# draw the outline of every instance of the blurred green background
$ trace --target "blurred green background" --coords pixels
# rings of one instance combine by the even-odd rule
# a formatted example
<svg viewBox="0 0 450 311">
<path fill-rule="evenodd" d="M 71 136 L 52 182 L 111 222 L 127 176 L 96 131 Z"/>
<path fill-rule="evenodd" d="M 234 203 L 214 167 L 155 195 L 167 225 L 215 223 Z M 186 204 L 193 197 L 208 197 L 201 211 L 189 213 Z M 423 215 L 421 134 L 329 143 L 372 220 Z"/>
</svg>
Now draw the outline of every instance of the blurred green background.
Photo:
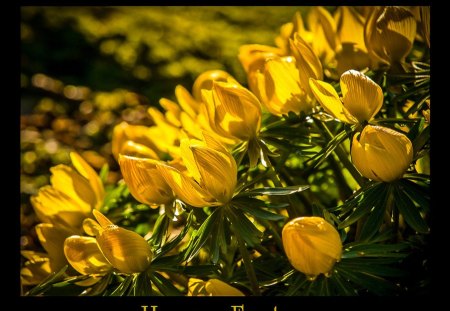
<svg viewBox="0 0 450 311">
<path fill-rule="evenodd" d="M 119 169 L 111 153 L 111 136 L 114 125 L 124 120 L 133 124 L 152 125 L 146 111 L 149 106 L 159 106 L 158 101 L 163 97 L 174 99 L 174 88 L 178 83 L 190 90 L 194 80 L 202 72 L 212 69 L 221 69 L 229 72 L 245 85 L 246 78 L 237 57 L 239 46 L 253 43 L 273 45 L 281 25 L 290 21 L 297 10 L 307 12 L 306 7 L 223 7 L 219 6 L 209 7 L 152 7 L 21 7 L 21 229 L 21 249 L 35 249 L 39 247 L 33 228 L 37 221 L 29 202 L 30 195 L 36 193 L 40 187 L 49 183 L 50 167 L 60 163 L 69 163 L 68 151 L 76 150 L 98 171 L 106 162 L 111 167 L 107 182 L 112 185 L 120 178 Z"/>
</svg>

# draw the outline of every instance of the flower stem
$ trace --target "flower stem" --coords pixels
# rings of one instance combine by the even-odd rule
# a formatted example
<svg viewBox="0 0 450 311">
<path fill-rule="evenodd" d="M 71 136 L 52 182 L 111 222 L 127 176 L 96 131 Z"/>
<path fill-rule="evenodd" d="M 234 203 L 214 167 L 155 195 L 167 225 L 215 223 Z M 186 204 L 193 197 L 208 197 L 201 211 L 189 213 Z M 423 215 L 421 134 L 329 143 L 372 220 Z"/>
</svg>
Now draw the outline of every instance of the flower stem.
<svg viewBox="0 0 450 311">
<path fill-rule="evenodd" d="M 238 244 L 239 250 L 241 254 L 246 272 L 251 284 L 252 290 L 255 296 L 261 296 L 261 293 L 258 284 L 255 271 L 251 262 L 250 256 L 246 247 L 244 240 L 237 234 L 235 236 L 237 240 Z"/>
<path fill-rule="evenodd" d="M 351 162 L 348 158 L 348 154 L 344 150 L 341 145 L 338 145 L 334 150 L 335 153 L 344 166 L 350 173 L 354 179 L 361 187 L 365 184 L 365 180 L 364 179 Z M 333 135 L 326 125 L 322 122 L 318 120 L 314 119 L 316 124 L 322 131 L 329 140 L 333 139 Z"/>
</svg>

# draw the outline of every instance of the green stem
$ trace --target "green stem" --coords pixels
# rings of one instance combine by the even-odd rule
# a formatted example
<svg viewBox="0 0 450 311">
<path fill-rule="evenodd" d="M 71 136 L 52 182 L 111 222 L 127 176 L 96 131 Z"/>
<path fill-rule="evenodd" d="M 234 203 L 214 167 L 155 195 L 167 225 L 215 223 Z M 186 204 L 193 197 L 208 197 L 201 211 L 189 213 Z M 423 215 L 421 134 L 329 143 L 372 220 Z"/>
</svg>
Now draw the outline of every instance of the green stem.
<svg viewBox="0 0 450 311">
<path fill-rule="evenodd" d="M 364 179 L 351 162 L 348 158 L 348 154 L 344 150 L 341 145 L 338 145 L 334 150 L 335 153 L 344 166 L 350 173 L 354 179 L 359 185 L 361 187 L 365 184 L 365 180 Z M 315 119 L 313 119 L 317 122 L 315 122 L 329 140 L 333 139 L 333 135 L 326 125 L 320 121 Z"/>
<path fill-rule="evenodd" d="M 277 126 L 280 125 L 281 125 L 285 124 L 286 120 L 283 118 L 281 119 L 276 121 L 272 123 L 267 125 L 260 130 L 261 133 L 267 131 L 267 130 Z"/>
<path fill-rule="evenodd" d="M 237 234 L 235 236 L 237 240 L 238 244 L 239 250 L 241 254 L 246 272 L 251 284 L 252 290 L 255 296 L 261 296 L 261 293 L 258 284 L 255 271 L 251 261 L 251 259 L 245 244 L 244 240 Z"/>
</svg>

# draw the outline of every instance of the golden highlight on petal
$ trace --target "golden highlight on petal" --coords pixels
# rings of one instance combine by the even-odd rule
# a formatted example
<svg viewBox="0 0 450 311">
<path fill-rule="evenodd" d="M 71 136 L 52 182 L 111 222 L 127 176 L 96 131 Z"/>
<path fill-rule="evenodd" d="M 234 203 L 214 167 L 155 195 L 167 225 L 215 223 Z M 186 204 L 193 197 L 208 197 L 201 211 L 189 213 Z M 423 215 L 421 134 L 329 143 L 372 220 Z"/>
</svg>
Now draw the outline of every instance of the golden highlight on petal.
<svg viewBox="0 0 450 311">
<path fill-rule="evenodd" d="M 365 40 L 367 48 L 372 55 L 391 65 L 403 62 L 405 58 L 411 51 L 416 33 L 417 23 L 412 13 L 406 9 L 400 7 L 388 6 L 373 11 L 368 20 L 365 27 Z"/>
<path fill-rule="evenodd" d="M 140 202 L 148 205 L 152 207 L 156 207 L 160 204 L 168 204 L 173 201 L 174 197 L 171 189 L 156 166 L 157 161 L 155 160 L 119 155 L 119 163 L 123 178 L 134 198 Z"/>
<path fill-rule="evenodd" d="M 352 116 L 353 116 L 361 123 L 365 121 L 369 121 L 378 113 L 382 106 L 384 97 L 381 87 L 370 79 L 370 78 L 356 70 L 348 70 L 342 74 L 340 81 L 342 96 L 342 100 L 345 106 Z"/>
<path fill-rule="evenodd" d="M 72 163 L 77 170 L 83 177 L 87 179 L 91 187 L 94 192 L 96 199 L 96 203 L 94 208 L 99 209 L 103 201 L 105 194 L 103 184 L 99 176 L 95 171 L 80 155 L 75 152 L 70 152 L 70 156 Z"/>
<path fill-rule="evenodd" d="M 50 261 L 50 267 L 52 271 L 59 271 L 67 262 L 63 250 L 64 240 L 72 234 L 65 230 L 56 227 L 51 224 L 44 223 L 40 223 L 35 227 L 36 233 L 38 237 L 41 244 L 48 254 Z"/>
<path fill-rule="evenodd" d="M 86 275 L 103 275 L 110 271 L 112 267 L 105 258 L 98 247 L 96 239 L 92 237 L 86 237 L 74 235 L 67 238 L 64 243 L 64 253 L 67 260 L 73 268 L 81 274 Z"/>
<path fill-rule="evenodd" d="M 374 180 L 385 182 L 391 182 L 401 178 L 411 163 L 413 158 L 413 147 L 411 141 L 403 134 L 385 127 L 367 125 L 363 130 L 360 135 L 356 134 L 353 138 L 351 153 L 353 163 L 360 173 L 367 178 Z"/>
<path fill-rule="evenodd" d="M 292 220 L 283 227 L 282 234 L 283 247 L 290 262 L 294 268 L 307 275 L 313 277 L 322 274 L 330 273 L 333 268 L 336 261 L 340 260 L 342 253 L 342 243 L 338 231 L 324 219 L 320 217 L 300 217 Z"/>
<path fill-rule="evenodd" d="M 177 169 L 162 163 L 157 165 L 157 167 L 160 171 L 162 175 L 175 193 L 182 201 L 193 206 L 198 207 L 202 207 L 209 206 L 218 205 L 218 203 L 214 203 L 214 199 L 193 180 L 182 173 Z"/>
<path fill-rule="evenodd" d="M 331 84 L 322 81 L 316 80 L 311 78 L 309 81 L 311 90 L 317 100 L 321 105 L 325 111 L 341 121 L 350 124 L 356 124 L 358 121 L 349 112 L 346 107 L 344 107 L 336 91 Z"/>
<path fill-rule="evenodd" d="M 135 232 L 116 226 L 108 226 L 97 238 L 97 242 L 100 249 L 104 256 L 113 267 L 124 273 L 135 273 L 144 271 L 149 267 L 152 257 L 152 253 L 149 245 L 145 239 Z"/>
<path fill-rule="evenodd" d="M 192 91 L 194 98 L 198 101 L 202 101 L 202 96 L 201 94 L 203 89 L 210 90 L 212 89 L 214 81 L 219 82 L 226 82 L 230 79 L 234 80 L 234 78 L 228 73 L 224 71 L 220 70 L 210 70 L 204 72 L 197 77 L 193 84 Z"/>
<path fill-rule="evenodd" d="M 188 296 L 245 296 L 241 291 L 218 279 L 211 279 L 207 281 L 204 281 L 200 279 L 194 278 L 190 278 L 188 282 Z"/>
</svg>

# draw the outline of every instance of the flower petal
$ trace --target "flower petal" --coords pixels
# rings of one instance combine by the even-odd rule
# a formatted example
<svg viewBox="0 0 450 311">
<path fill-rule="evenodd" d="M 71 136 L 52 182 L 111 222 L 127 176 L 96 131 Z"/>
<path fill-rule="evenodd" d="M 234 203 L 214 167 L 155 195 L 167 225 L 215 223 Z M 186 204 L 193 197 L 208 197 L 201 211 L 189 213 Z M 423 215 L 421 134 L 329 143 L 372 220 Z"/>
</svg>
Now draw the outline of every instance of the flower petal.
<svg viewBox="0 0 450 311">
<path fill-rule="evenodd" d="M 323 80 L 323 70 L 322 65 L 319 59 L 315 54 L 309 44 L 300 37 L 297 32 L 294 36 L 294 40 L 290 40 L 290 45 L 292 53 L 296 60 L 296 66 L 298 69 L 298 74 L 299 78 L 300 86 L 311 98 L 313 95 L 311 92 L 309 84 L 309 79 L 312 78 L 319 80 Z"/>
<path fill-rule="evenodd" d="M 64 253 L 68 262 L 75 270 L 84 275 L 96 274 L 103 275 L 112 269 L 112 267 L 103 255 L 98 246 L 95 238 L 74 235 L 67 238 L 64 243 Z"/>
<path fill-rule="evenodd" d="M 79 203 L 81 210 L 85 212 L 89 212 L 89 210 L 97 206 L 97 202 L 96 194 L 93 189 L 88 180 L 70 167 L 62 164 L 50 168 L 52 175 L 50 178 L 52 186 L 57 190 L 65 194 L 74 200 Z"/>
<path fill-rule="evenodd" d="M 105 194 L 103 184 L 99 176 L 95 171 L 80 155 L 75 152 L 70 152 L 70 156 L 72 163 L 76 169 L 82 176 L 88 180 L 90 185 L 94 192 L 97 202 L 95 206 L 98 209 L 102 205 Z"/>
<path fill-rule="evenodd" d="M 236 164 L 233 158 L 221 152 L 210 148 L 197 145 L 191 145 L 190 147 L 194 156 L 202 181 L 201 185 L 218 201 L 225 204 L 229 202 L 234 192 L 237 181 L 237 171 Z"/>
<path fill-rule="evenodd" d="M 72 233 L 62 229 L 56 227 L 51 224 L 43 223 L 39 223 L 35 228 L 38 237 L 41 244 L 48 254 L 50 261 L 50 266 L 52 271 L 59 271 L 67 262 L 67 261 L 64 255 L 63 248 L 65 238 L 71 235 Z"/>
<path fill-rule="evenodd" d="M 348 70 L 342 74 L 340 81 L 341 89 L 343 98 L 342 100 L 345 106 L 351 114 L 360 122 L 369 121 L 378 113 L 382 106 L 384 97 L 381 87 L 368 77 L 356 70 Z"/>
<path fill-rule="evenodd" d="M 169 204 L 173 199 L 173 193 L 169 186 L 156 167 L 158 161 L 154 160 L 127 156 L 119 155 L 119 163 L 122 174 L 125 181 L 128 186 L 131 193 L 135 199 L 142 203 L 147 204 L 152 207 L 156 207 L 160 204 Z"/>
<path fill-rule="evenodd" d="M 198 185 L 193 179 L 188 177 L 182 173 L 177 169 L 163 163 L 159 163 L 157 167 L 160 171 L 162 175 L 175 193 L 180 199 L 186 203 L 196 207 L 201 207 L 217 205 L 219 204 L 215 201 L 213 197 Z"/>
<path fill-rule="evenodd" d="M 68 196 L 64 193 L 50 186 L 43 186 L 39 191 L 37 195 L 31 197 L 31 202 L 38 218 L 41 222 L 50 223 L 56 226 L 70 230 L 76 231 L 80 229 L 83 219 L 90 215 L 90 206 Z"/>
<path fill-rule="evenodd" d="M 145 271 L 150 264 L 152 257 L 152 253 L 149 245 L 145 239 L 135 232 L 116 226 L 110 226 L 102 231 L 100 235 L 97 238 L 97 242 L 100 249 L 107 261 L 115 268 L 124 273 L 135 273 Z"/>
<path fill-rule="evenodd" d="M 348 111 L 343 105 L 335 89 L 328 83 L 310 78 L 309 82 L 311 90 L 315 97 L 324 109 L 327 112 L 336 118 L 343 122 L 350 124 L 356 124 L 357 120 L 351 117 L 351 115 Z"/>
<path fill-rule="evenodd" d="M 216 279 L 211 279 L 206 282 L 205 287 L 205 288 L 209 295 L 214 296 L 245 296 L 241 291 L 220 280 Z"/>
<path fill-rule="evenodd" d="M 99 211 L 97 210 L 93 210 L 93 212 L 92 212 L 95 218 L 102 228 L 105 228 L 109 226 L 114 226 L 114 223 L 113 223 L 105 216 Z"/>
</svg>

